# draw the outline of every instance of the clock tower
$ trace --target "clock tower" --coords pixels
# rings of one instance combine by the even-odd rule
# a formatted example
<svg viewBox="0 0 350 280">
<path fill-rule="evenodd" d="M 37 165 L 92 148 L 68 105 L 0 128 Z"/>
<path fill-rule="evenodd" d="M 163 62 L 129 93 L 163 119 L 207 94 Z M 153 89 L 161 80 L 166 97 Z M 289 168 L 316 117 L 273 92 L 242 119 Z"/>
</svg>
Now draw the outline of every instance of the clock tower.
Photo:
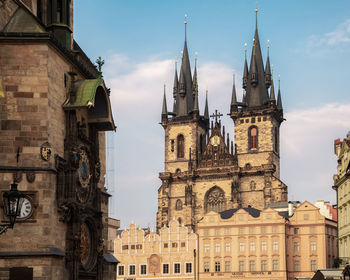
<svg viewBox="0 0 350 280">
<path fill-rule="evenodd" d="M 25 196 L 20 214 L 13 229 L 0 236 L 0 258 L 1 276 L 10 280 L 48 279 L 116 279 L 115 270 L 117 261 L 108 250 L 108 203 L 109 195 L 105 187 L 104 176 L 106 171 L 105 142 L 105 131 L 115 131 L 109 96 L 110 92 L 106 85 L 101 72 L 102 60 L 97 60 L 98 68 L 91 62 L 73 38 L 73 0 L 14 0 L 0 2 L 0 108 L 1 112 L 0 117 L 0 214 L 1 224 L 7 221 L 2 195 L 14 181 L 18 184 L 18 188 Z"/>
</svg>

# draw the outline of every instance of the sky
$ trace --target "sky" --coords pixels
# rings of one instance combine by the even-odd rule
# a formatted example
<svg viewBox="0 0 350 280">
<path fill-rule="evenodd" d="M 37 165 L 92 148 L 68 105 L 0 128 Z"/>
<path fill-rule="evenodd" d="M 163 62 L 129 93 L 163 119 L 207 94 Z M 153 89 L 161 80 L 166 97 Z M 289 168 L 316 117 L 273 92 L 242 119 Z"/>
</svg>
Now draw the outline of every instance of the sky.
<svg viewBox="0 0 350 280">
<path fill-rule="evenodd" d="M 236 74 L 236 84 L 239 100 L 242 95 L 242 78 L 245 42 L 250 56 L 255 27 L 255 14 L 256 2 L 248 0 L 102 0 L 75 0 L 74 38 L 93 62 L 100 56 L 106 61 L 103 70 L 106 85 L 111 88 L 112 109 L 117 128 L 116 132 L 109 132 L 107 136 L 107 187 L 112 196 L 110 215 L 120 220 L 123 229 L 133 221 L 140 226 L 155 226 L 157 206 L 157 191 L 161 184 L 158 173 L 164 171 L 164 131 L 160 124 L 163 89 L 165 83 L 168 106 L 171 110 L 174 70 L 174 60 L 180 60 L 184 42 L 184 14 L 187 14 L 187 40 L 192 69 L 196 55 L 198 59 L 198 72 L 200 113 L 203 114 L 206 88 L 208 92 L 210 114 L 216 109 L 224 114 L 222 121 L 233 140 L 233 121 L 228 117 L 232 86 L 232 73 Z M 332 189 L 333 175 L 336 171 L 336 158 L 333 144 L 335 139 L 345 137 L 350 128 L 350 95 L 349 91 L 350 41 L 350 1 L 316 0 L 275 1 L 263 0 L 258 3 L 258 27 L 262 52 L 266 60 L 267 39 L 270 43 L 270 59 L 274 69 L 274 79 L 280 78 L 285 121 L 281 126 L 281 180 L 288 185 L 289 200 L 310 201 L 325 200 L 335 204 L 335 193 Z"/>
</svg>

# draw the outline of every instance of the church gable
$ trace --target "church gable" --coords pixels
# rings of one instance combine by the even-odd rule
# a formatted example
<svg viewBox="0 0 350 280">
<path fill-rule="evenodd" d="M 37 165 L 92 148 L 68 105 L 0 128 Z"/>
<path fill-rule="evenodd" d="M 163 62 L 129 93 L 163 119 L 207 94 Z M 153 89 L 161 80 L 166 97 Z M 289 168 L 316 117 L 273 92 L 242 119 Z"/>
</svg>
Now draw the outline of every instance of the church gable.
<svg viewBox="0 0 350 280">
<path fill-rule="evenodd" d="M 223 126 L 223 130 L 221 133 L 221 123 L 216 121 L 214 127 L 212 128 L 212 132 L 208 140 L 208 142 L 203 152 L 199 156 L 199 168 L 203 167 L 220 166 L 231 166 L 237 164 L 236 158 L 234 154 L 233 144 L 231 141 L 231 151 L 230 148 L 230 142 L 228 133 L 227 135 L 227 142 L 225 142 L 225 129 Z"/>
</svg>

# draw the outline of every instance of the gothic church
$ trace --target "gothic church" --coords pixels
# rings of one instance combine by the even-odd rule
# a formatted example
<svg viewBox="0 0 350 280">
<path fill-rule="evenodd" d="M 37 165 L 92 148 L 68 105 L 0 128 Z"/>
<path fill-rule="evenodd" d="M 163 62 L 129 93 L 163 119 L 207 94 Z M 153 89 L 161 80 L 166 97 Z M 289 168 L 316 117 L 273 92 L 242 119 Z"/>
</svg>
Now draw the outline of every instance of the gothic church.
<svg viewBox="0 0 350 280">
<path fill-rule="evenodd" d="M 196 231 L 196 226 L 206 212 L 213 211 L 220 212 L 227 209 L 252 207 L 262 210 L 272 202 L 287 202 L 287 187 L 280 179 L 280 149 L 279 128 L 284 119 L 280 89 L 276 98 L 273 79 L 268 55 L 264 66 L 259 39 L 257 25 L 256 27 L 249 67 L 246 57 L 244 62 L 243 83 L 244 93 L 243 98 L 239 103 L 236 94 L 235 83 L 233 84 L 232 97 L 230 104 L 230 116 L 233 120 L 234 142 L 230 142 L 229 133 L 225 134 L 225 128 L 221 126 L 220 115 L 217 111 L 213 114 L 214 120 L 210 123 L 207 97 L 205 102 L 204 115 L 200 114 L 198 102 L 198 81 L 196 64 L 192 76 L 186 36 L 179 76 L 175 68 L 173 95 L 174 100 L 172 112 L 168 112 L 165 93 L 162 106 L 161 123 L 165 132 L 165 162 L 164 171 L 159 174 L 162 183 L 158 191 L 157 229 L 169 224 L 172 219 L 176 219 L 181 223 Z"/>
</svg>

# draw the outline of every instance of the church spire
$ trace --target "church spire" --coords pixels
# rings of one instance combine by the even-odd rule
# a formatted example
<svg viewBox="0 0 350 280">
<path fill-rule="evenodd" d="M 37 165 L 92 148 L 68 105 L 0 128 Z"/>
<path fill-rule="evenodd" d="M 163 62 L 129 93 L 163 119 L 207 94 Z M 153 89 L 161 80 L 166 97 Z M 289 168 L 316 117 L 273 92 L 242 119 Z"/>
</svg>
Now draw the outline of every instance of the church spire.
<svg viewBox="0 0 350 280">
<path fill-rule="evenodd" d="M 280 78 L 279 76 L 278 85 L 278 92 L 277 105 L 277 109 L 279 110 L 283 110 L 282 103 L 280 88 Z"/>
<path fill-rule="evenodd" d="M 206 90 L 206 99 L 205 103 L 204 118 L 207 120 L 209 120 L 209 116 L 208 101 L 208 90 Z"/>
<path fill-rule="evenodd" d="M 271 85 L 271 71 L 270 67 L 269 50 L 269 40 L 266 42 L 268 42 L 267 47 L 267 57 L 265 69 L 265 83 L 267 88 L 269 88 Z"/>
<path fill-rule="evenodd" d="M 247 88 L 248 78 L 248 72 L 247 57 L 247 45 L 245 42 L 245 60 L 244 65 L 243 80 L 243 88 L 245 89 Z"/>
<path fill-rule="evenodd" d="M 162 119 L 162 123 L 167 122 L 168 111 L 167 110 L 166 95 L 166 86 L 164 83 L 164 93 L 163 98 L 162 113 L 161 117 Z"/>
<path fill-rule="evenodd" d="M 198 86 L 197 71 L 197 56 L 195 59 L 195 65 L 193 77 L 193 89 L 192 89 L 194 96 L 196 92 L 198 95 Z"/>
<path fill-rule="evenodd" d="M 177 116 L 184 116 L 189 114 L 189 112 L 193 111 L 193 107 L 194 103 L 192 91 L 192 78 L 189 58 L 187 44 L 187 28 L 186 30 L 187 22 L 187 15 L 185 15 L 185 22 L 184 20 L 185 28 L 185 39 L 181 65 L 179 83 L 179 94 L 176 101 L 177 111 Z"/>
<path fill-rule="evenodd" d="M 255 107 L 262 106 L 268 103 L 269 98 L 267 88 L 265 82 L 265 76 L 264 65 L 261 50 L 259 37 L 258 32 L 257 17 L 258 9 L 256 9 L 256 22 L 254 40 L 250 64 L 248 79 L 246 89 L 246 100 L 248 107 Z"/>
<path fill-rule="evenodd" d="M 177 114 L 176 101 L 178 93 L 179 88 L 178 86 L 178 82 L 177 65 L 177 61 L 175 58 L 175 73 L 174 77 L 173 94 L 174 101 L 173 106 L 173 113 L 176 115 Z"/>
<path fill-rule="evenodd" d="M 274 88 L 273 75 L 273 68 L 272 70 L 271 82 L 270 93 L 270 102 L 271 102 L 275 104 L 276 101 Z"/>
<path fill-rule="evenodd" d="M 232 95 L 231 102 L 231 106 L 233 106 L 237 105 L 237 99 L 236 92 L 235 79 L 235 75 L 233 72 L 233 82 Z"/>
</svg>

